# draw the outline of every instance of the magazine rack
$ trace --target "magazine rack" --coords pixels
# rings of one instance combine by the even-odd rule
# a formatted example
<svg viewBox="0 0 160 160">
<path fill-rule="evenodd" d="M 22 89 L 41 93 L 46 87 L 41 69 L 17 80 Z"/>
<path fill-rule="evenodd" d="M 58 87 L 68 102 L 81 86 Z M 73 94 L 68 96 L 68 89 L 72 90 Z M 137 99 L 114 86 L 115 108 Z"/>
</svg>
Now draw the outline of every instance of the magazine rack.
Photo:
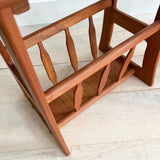
<svg viewBox="0 0 160 160">
<path fill-rule="evenodd" d="M 21 36 L 13 15 L 22 13 L 29 9 L 29 6 L 27 0 L 0 0 L 0 34 L 3 41 L 0 41 L 0 51 L 2 56 L 18 83 L 25 95 L 44 121 L 51 133 L 55 136 L 61 147 L 66 155 L 70 154 L 69 150 L 60 132 L 59 128 L 65 124 L 83 111 L 88 107 L 117 86 L 133 75 L 137 77 L 149 86 L 153 85 L 153 83 L 157 66 L 160 55 L 160 6 L 154 22 L 150 26 L 120 11 L 116 8 L 117 0 L 101 0 L 77 12 L 35 32 L 25 37 Z M 75 73 L 60 82 L 57 83 L 57 78 L 55 70 L 48 53 L 45 49 L 42 41 L 62 31 L 65 31 L 66 39 L 66 43 L 71 63 Z M 89 21 L 89 34 L 91 53 L 93 57 L 93 61 L 78 71 L 78 63 L 74 43 L 69 30 L 69 27 L 87 18 Z M 50 89 L 43 91 L 26 49 L 35 45 L 38 45 L 44 67 L 49 78 L 53 85 Z M 134 35 L 117 46 L 113 48 L 110 45 L 113 28 L 114 23 L 133 33 Z M 97 59 L 97 53 L 96 34 L 92 16 L 103 9 L 104 11 L 104 17 L 103 26 L 99 48 L 104 54 Z M 147 42 L 147 47 L 144 56 L 142 67 L 132 61 L 131 60 L 136 46 L 144 40 Z M 128 51 L 126 58 L 123 54 Z"/>
</svg>

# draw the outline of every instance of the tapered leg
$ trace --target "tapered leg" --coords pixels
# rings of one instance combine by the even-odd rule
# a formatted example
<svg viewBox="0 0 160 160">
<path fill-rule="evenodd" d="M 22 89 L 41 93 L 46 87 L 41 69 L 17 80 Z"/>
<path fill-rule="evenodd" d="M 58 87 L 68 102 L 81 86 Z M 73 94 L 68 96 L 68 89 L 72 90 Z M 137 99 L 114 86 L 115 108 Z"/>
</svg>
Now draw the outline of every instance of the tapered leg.
<svg viewBox="0 0 160 160">
<path fill-rule="evenodd" d="M 111 48 L 110 44 L 113 30 L 113 24 L 112 11 L 112 7 L 105 9 L 104 14 L 103 26 L 101 36 L 99 47 L 99 48 L 102 52 L 106 52 L 107 51 Z"/>
<path fill-rule="evenodd" d="M 144 57 L 143 62 L 142 68 L 137 71 L 135 75 L 145 83 L 148 85 L 152 86 L 154 82 L 155 75 L 158 63 L 160 56 L 160 31 L 150 37 L 146 40 L 147 42 L 147 46 Z M 155 20 L 155 21 L 160 20 L 160 7 L 159 7 Z"/>
<path fill-rule="evenodd" d="M 61 134 L 57 124 L 53 115 L 47 102 L 41 86 L 38 79 L 30 59 L 28 54 L 23 40 L 16 24 L 11 8 L 6 8 L 2 10 L 0 10 L 0 26 L 1 26 L 0 30 L 0 34 L 3 40 L 4 41 L 8 51 L 10 52 L 10 55 L 13 61 L 27 88 L 31 94 L 39 111 L 41 112 L 45 121 L 49 127 L 52 133 L 56 138 L 60 145 L 66 155 L 70 154 L 69 150 Z"/>
<path fill-rule="evenodd" d="M 99 48 L 102 52 L 106 52 L 107 51 L 110 49 L 111 49 L 111 45 L 110 44 L 112 36 L 113 30 L 113 9 L 116 9 L 117 1 L 118 0 L 113 0 L 113 6 L 106 9 L 105 9 L 104 13 L 103 26 L 101 36 L 99 47 Z"/>
</svg>

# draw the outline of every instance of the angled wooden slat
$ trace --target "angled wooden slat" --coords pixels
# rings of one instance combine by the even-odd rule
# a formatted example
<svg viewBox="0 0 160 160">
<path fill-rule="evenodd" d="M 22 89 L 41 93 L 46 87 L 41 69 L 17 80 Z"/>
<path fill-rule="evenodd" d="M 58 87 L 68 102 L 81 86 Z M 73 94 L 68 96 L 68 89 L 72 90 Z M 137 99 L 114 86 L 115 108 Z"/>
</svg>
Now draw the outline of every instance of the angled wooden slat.
<svg viewBox="0 0 160 160">
<path fill-rule="evenodd" d="M 45 49 L 42 43 L 43 42 L 39 42 L 38 44 L 41 55 L 41 57 L 44 67 L 51 82 L 55 85 L 57 84 L 57 78 L 56 73 L 51 60 L 49 55 Z"/>
<path fill-rule="evenodd" d="M 72 66 L 75 72 L 78 71 L 78 62 L 76 52 L 74 43 L 68 28 L 66 30 L 65 28 L 66 38 L 66 44 L 70 59 Z M 78 111 L 82 102 L 83 94 L 83 88 L 82 83 L 79 83 L 76 87 L 74 95 L 74 107 L 76 111 Z"/>
<path fill-rule="evenodd" d="M 106 82 L 107 81 L 110 70 L 110 65 L 112 64 L 108 64 L 105 68 L 103 72 L 101 77 L 100 82 L 98 89 L 98 94 L 99 96 L 102 92 L 105 86 Z"/>
<path fill-rule="evenodd" d="M 133 55 L 135 50 L 135 47 L 131 49 L 128 54 L 124 61 L 123 65 L 120 71 L 120 73 L 118 77 L 118 81 L 122 78 L 127 69 Z"/>
<path fill-rule="evenodd" d="M 72 38 L 68 28 L 66 30 L 65 28 L 66 38 L 66 42 L 67 48 L 69 55 L 72 66 L 76 73 L 77 70 L 78 72 L 78 62 L 76 54 L 75 46 Z"/>
<path fill-rule="evenodd" d="M 76 111 L 78 111 L 82 102 L 83 94 L 83 88 L 82 83 L 79 83 L 76 87 L 74 95 L 74 107 Z"/>
<path fill-rule="evenodd" d="M 89 18 L 89 33 L 90 45 L 93 58 L 96 59 L 97 57 L 97 44 L 96 37 L 96 33 L 94 25 L 92 16 L 90 17 Z"/>
</svg>

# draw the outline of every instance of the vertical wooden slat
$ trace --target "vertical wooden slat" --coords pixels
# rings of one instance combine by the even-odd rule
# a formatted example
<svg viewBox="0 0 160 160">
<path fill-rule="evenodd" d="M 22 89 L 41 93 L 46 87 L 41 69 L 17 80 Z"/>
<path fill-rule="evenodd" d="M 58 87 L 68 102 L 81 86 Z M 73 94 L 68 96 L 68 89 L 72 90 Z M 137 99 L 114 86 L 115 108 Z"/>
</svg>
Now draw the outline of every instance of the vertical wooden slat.
<svg viewBox="0 0 160 160">
<path fill-rule="evenodd" d="M 126 71 L 130 62 L 135 50 L 135 47 L 131 49 L 128 54 L 124 61 L 122 68 L 121 67 L 120 73 L 118 77 L 118 81 L 121 80 L 121 79 Z"/>
<path fill-rule="evenodd" d="M 51 60 L 49 55 L 45 49 L 42 43 L 43 42 L 39 42 L 38 44 L 41 55 L 41 57 L 44 67 L 51 82 L 55 85 L 57 84 L 57 78 L 56 73 Z"/>
<path fill-rule="evenodd" d="M 98 94 L 99 96 L 102 92 L 104 88 L 109 75 L 110 69 L 110 65 L 112 64 L 108 64 L 105 68 L 103 72 L 101 77 L 100 82 L 98 89 Z"/>
<path fill-rule="evenodd" d="M 83 94 L 83 88 L 82 83 L 79 83 L 76 87 L 74 95 L 74 107 L 76 111 L 78 111 L 82 102 Z"/>
<path fill-rule="evenodd" d="M 76 54 L 75 46 L 72 38 L 68 28 L 65 29 L 66 37 L 66 43 L 69 55 L 72 66 L 76 73 L 77 70 L 78 72 L 78 62 Z"/>
<path fill-rule="evenodd" d="M 97 57 L 97 44 L 96 37 L 96 33 L 94 25 L 92 16 L 90 17 L 89 18 L 89 33 L 90 45 L 93 58 L 96 59 Z"/>
<path fill-rule="evenodd" d="M 74 43 L 68 28 L 65 29 L 66 37 L 66 42 L 67 48 L 69 55 L 72 66 L 75 72 L 78 71 L 78 62 L 76 52 Z M 82 83 L 81 83 L 77 85 L 75 89 L 74 98 L 74 107 L 76 111 L 78 111 L 82 102 L 83 94 L 83 88 Z"/>
</svg>

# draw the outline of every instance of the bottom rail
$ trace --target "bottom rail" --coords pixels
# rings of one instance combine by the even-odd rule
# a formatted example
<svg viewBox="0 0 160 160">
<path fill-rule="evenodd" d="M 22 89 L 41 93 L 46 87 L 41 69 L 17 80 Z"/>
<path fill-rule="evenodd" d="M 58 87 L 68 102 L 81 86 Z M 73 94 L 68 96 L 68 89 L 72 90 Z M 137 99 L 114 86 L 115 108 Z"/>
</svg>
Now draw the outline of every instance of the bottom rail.
<svg viewBox="0 0 160 160">
<path fill-rule="evenodd" d="M 63 126 L 68 122 L 79 114 L 86 109 L 92 104 L 97 101 L 106 94 L 133 75 L 134 75 L 139 66 L 133 62 L 131 61 L 129 64 L 128 68 L 124 74 L 124 75 L 118 82 L 117 80 L 120 70 L 123 65 L 126 56 L 122 56 L 117 59 L 111 63 L 110 70 L 110 72 L 108 76 L 108 80 L 105 83 L 103 89 L 99 95 L 98 92 L 98 88 L 101 80 L 101 76 L 105 67 L 101 69 L 83 81 L 82 80 L 82 84 L 84 89 L 81 107 L 80 105 L 79 110 L 75 111 L 73 102 L 74 92 L 75 87 L 74 87 L 57 98 L 50 103 L 49 104 L 52 112 L 59 127 Z"/>
<path fill-rule="evenodd" d="M 126 80 L 133 75 L 134 75 L 134 74 L 136 70 L 135 68 L 134 68 L 130 70 L 120 81 L 112 83 L 112 84 L 105 89 L 103 91 L 99 96 L 95 96 L 93 97 L 89 100 L 83 104 L 77 112 L 72 112 L 65 117 L 61 120 L 58 123 L 58 127 L 60 128 L 62 127 L 67 123 L 77 116 L 82 112 L 87 109 L 87 108 L 93 104 L 108 93 L 118 86 L 120 84 Z"/>
</svg>

